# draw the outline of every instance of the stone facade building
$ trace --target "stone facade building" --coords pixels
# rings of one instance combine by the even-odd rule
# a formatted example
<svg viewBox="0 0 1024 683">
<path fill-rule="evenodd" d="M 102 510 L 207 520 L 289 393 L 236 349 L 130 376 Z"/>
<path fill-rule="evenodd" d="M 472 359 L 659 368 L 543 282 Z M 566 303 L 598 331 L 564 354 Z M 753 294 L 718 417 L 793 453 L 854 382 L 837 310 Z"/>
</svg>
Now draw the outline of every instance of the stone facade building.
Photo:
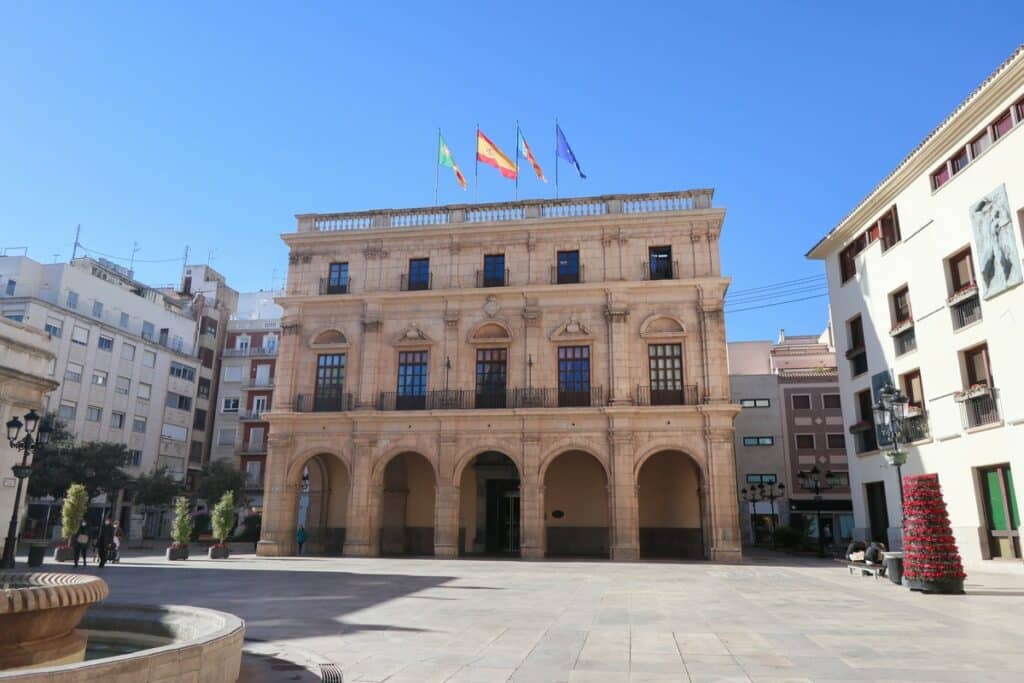
<svg viewBox="0 0 1024 683">
<path fill-rule="evenodd" d="M 623 560 L 655 555 L 737 561 L 741 555 L 733 444 L 733 433 L 722 306 L 729 280 L 720 274 L 718 246 L 725 210 L 711 207 L 712 190 L 298 216 L 298 231 L 283 236 L 290 249 L 287 293 L 277 300 L 283 310 L 273 410 L 264 416 L 271 426 L 259 554 L 293 554 L 297 526 L 306 527 L 311 551 L 352 555 L 429 554 L 445 557 L 488 553 L 529 557 L 594 555 Z"/>
</svg>

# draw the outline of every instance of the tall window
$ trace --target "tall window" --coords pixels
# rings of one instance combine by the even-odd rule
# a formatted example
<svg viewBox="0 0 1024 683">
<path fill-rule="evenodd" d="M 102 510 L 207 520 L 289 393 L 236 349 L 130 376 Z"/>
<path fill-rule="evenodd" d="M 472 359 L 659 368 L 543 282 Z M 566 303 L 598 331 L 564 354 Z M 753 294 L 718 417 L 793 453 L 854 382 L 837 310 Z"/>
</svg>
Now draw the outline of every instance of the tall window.
<svg viewBox="0 0 1024 683">
<path fill-rule="evenodd" d="M 581 282 L 579 256 L 579 252 L 576 250 L 572 251 L 559 251 L 557 254 L 557 271 L 556 284 L 578 283 Z"/>
<path fill-rule="evenodd" d="M 923 390 L 920 370 L 915 370 L 902 375 L 901 380 L 903 391 L 908 400 L 908 406 L 919 410 L 924 408 Z"/>
<path fill-rule="evenodd" d="M 331 263 L 329 267 L 329 274 L 327 286 L 327 294 L 343 294 L 348 292 L 348 262 L 341 263 Z"/>
<path fill-rule="evenodd" d="M 966 376 L 968 387 L 976 385 L 993 386 L 993 381 L 988 356 L 987 343 L 963 352 L 965 364 Z"/>
<path fill-rule="evenodd" d="M 858 408 L 858 424 L 863 425 L 856 435 L 856 453 L 862 453 L 878 449 L 874 422 L 871 390 L 867 389 L 856 394 L 856 401 Z"/>
<path fill-rule="evenodd" d="M 955 255 L 949 259 L 949 264 L 951 283 L 953 294 L 971 285 L 975 284 L 975 280 L 971 255 L 971 249 L 967 248 Z"/>
<path fill-rule="evenodd" d="M 862 318 L 858 315 L 849 321 L 848 325 L 849 337 L 849 347 L 846 353 L 851 365 L 851 376 L 856 376 L 868 371 L 867 355 L 866 352 Z"/>
<path fill-rule="evenodd" d="M 478 349 L 476 361 L 476 396 L 475 403 L 477 408 L 506 408 L 507 362 L 507 349 Z"/>
<path fill-rule="evenodd" d="M 77 292 L 69 290 L 67 294 L 66 302 L 68 308 L 77 309 L 78 301 L 78 296 Z"/>
<path fill-rule="evenodd" d="M 429 258 L 418 258 L 416 259 L 410 259 L 408 275 L 407 290 L 411 291 L 426 290 L 430 289 L 430 275 Z"/>
<path fill-rule="evenodd" d="M 396 410 L 411 410 L 424 409 L 426 402 L 427 370 L 428 351 L 423 351 L 399 352 L 399 359 L 397 385 Z"/>
<path fill-rule="evenodd" d="M 506 286 L 506 279 L 505 258 L 504 254 L 499 254 L 495 255 L 484 255 L 483 283 L 483 287 L 497 287 Z"/>
<path fill-rule="evenodd" d="M 912 318 L 909 294 L 909 288 L 905 286 L 898 290 L 891 295 L 892 303 L 893 326 L 895 327 L 902 323 L 909 321 Z"/>
<path fill-rule="evenodd" d="M 682 361 L 681 344 L 650 344 L 648 348 L 649 364 L 650 398 L 651 405 L 680 405 L 685 403 L 682 381 Z"/>
<path fill-rule="evenodd" d="M 317 369 L 314 402 L 314 411 L 337 411 L 343 409 L 343 391 L 347 358 L 346 354 L 320 354 L 317 359 Z"/>
<path fill-rule="evenodd" d="M 94 300 L 92 312 L 93 316 L 98 318 L 102 317 L 103 307 L 103 303 L 99 301 Z"/>
<path fill-rule="evenodd" d="M 588 346 L 573 346 L 571 347 L 559 347 L 558 352 L 558 400 L 559 406 L 590 406 L 590 359 Z"/>
<path fill-rule="evenodd" d="M 673 271 L 672 252 L 670 246 L 658 246 L 649 248 L 649 279 L 654 280 L 669 279 L 673 279 Z"/>
</svg>

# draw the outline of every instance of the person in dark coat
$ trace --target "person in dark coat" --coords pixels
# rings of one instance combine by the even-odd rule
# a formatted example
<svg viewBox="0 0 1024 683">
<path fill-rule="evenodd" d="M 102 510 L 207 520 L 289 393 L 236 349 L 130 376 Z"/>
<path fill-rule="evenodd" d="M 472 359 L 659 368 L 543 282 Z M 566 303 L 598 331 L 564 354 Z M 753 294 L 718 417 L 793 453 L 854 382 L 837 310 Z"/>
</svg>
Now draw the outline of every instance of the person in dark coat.
<svg viewBox="0 0 1024 683">
<path fill-rule="evenodd" d="M 78 531 L 72 540 L 72 544 L 74 551 L 74 559 L 75 567 L 79 567 L 79 558 L 81 558 L 83 567 L 87 565 L 87 554 L 89 545 L 91 538 L 88 527 L 84 519 Z"/>
<path fill-rule="evenodd" d="M 101 527 L 96 543 L 99 560 L 99 567 L 103 568 L 107 561 L 108 555 L 113 544 L 115 531 L 108 517 Z"/>
<path fill-rule="evenodd" d="M 300 525 L 297 530 L 296 535 L 296 540 L 298 548 L 298 555 L 302 556 L 303 552 L 303 546 L 307 539 L 307 533 L 304 526 Z"/>
</svg>

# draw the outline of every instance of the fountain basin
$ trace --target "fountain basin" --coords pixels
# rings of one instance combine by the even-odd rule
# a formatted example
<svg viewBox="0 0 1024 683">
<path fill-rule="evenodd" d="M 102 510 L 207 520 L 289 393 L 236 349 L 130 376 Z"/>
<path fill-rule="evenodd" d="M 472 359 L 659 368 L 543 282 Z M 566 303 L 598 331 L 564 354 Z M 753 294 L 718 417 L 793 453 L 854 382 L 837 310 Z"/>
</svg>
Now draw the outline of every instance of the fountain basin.
<svg viewBox="0 0 1024 683">
<path fill-rule="evenodd" d="M 167 605 L 144 605 L 105 603 L 89 607 L 79 627 L 91 637 L 102 639 L 107 645 L 119 643 L 134 651 L 72 664 L 0 672 L 0 681 L 24 683 L 56 683 L 88 680 L 182 682 L 221 683 L 238 680 L 244 634 L 244 622 L 239 618 L 223 612 L 189 606 Z"/>
<path fill-rule="evenodd" d="M 110 594 L 107 585 L 101 578 L 87 575 L 60 573 L 6 573 L 0 573 L 0 672 L 27 667 L 34 667 L 79 662 L 85 657 L 86 636 L 76 629 L 89 606 L 106 598 Z"/>
</svg>

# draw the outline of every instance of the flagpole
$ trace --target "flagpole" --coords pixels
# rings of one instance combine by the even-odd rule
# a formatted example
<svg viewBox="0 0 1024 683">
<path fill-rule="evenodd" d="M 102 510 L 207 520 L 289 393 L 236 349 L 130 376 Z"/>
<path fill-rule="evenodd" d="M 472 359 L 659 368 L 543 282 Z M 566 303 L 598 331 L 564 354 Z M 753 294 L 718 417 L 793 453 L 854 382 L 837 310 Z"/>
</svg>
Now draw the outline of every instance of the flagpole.
<svg viewBox="0 0 1024 683">
<path fill-rule="evenodd" d="M 474 141 L 475 157 L 474 189 L 474 204 L 477 200 L 478 182 L 479 154 L 479 135 L 480 129 L 478 123 L 476 129 L 476 137 Z"/>
<path fill-rule="evenodd" d="M 558 121 L 556 116 L 555 123 L 555 149 L 556 171 L 556 181 L 555 185 L 556 191 L 556 200 L 559 196 L 559 175 L 558 152 Z"/>
<path fill-rule="evenodd" d="M 516 122 L 515 145 L 514 149 L 516 177 L 515 180 L 515 200 L 518 201 L 518 195 L 519 159 L 519 148 L 518 144 L 519 138 L 519 123 L 517 119 Z"/>
<path fill-rule="evenodd" d="M 438 130 L 438 138 L 436 147 L 437 147 L 435 163 L 435 206 L 438 206 L 438 191 L 439 177 L 440 155 L 440 149 L 442 136 L 440 127 Z"/>
</svg>

